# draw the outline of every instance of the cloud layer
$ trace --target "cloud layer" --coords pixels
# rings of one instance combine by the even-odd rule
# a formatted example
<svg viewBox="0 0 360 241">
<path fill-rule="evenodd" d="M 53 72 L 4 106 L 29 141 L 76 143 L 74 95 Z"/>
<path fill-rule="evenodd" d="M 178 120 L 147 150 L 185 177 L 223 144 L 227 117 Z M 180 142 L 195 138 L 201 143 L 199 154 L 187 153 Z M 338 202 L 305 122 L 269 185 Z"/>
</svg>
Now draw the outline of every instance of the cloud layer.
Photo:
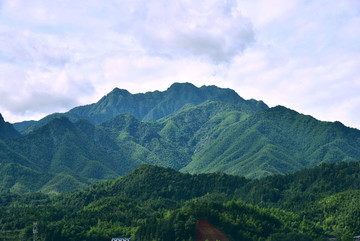
<svg viewBox="0 0 360 241">
<path fill-rule="evenodd" d="M 137 1 L 136 6 L 132 6 L 133 11 L 129 10 L 130 14 L 128 22 L 131 22 L 130 28 L 126 28 L 129 32 L 145 49 L 148 53 L 171 58 L 178 57 L 196 56 L 208 59 L 215 63 L 231 62 L 232 58 L 241 53 L 250 43 L 254 41 L 254 34 L 251 23 L 241 15 L 237 8 L 236 2 L 231 0 L 223 1 L 200 1 L 196 2 L 175 0 L 170 2 L 165 0 L 152 0 L 148 1 Z M 121 33 L 125 26 L 121 26 L 119 30 Z"/>
<path fill-rule="evenodd" d="M 338 120 L 360 129 L 360 122 L 356 116 L 360 107 L 360 73 L 360 27 L 360 2 L 356 0 L 330 1 L 321 0 L 314 2 L 299 0 L 294 1 L 278 0 L 269 1 L 225 0 L 196 1 L 182 0 L 167 1 L 163 0 L 136 0 L 108 1 L 92 0 L 86 1 L 0 0 L 0 111 L 8 121 L 38 118 L 56 111 L 65 111 L 78 105 L 92 103 L 116 87 L 125 88 L 134 93 L 165 89 L 175 81 L 181 82 L 188 81 L 200 86 L 212 84 L 235 89 L 242 97 L 261 99 L 270 105 L 280 104 L 324 120 Z"/>
</svg>

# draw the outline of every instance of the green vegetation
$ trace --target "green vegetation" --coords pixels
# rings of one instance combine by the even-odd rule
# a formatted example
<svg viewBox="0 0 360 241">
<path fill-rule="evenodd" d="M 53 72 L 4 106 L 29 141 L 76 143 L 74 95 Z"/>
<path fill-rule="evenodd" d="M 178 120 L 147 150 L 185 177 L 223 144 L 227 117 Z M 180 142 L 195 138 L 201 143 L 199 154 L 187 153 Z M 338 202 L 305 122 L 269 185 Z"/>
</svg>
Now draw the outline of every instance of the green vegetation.
<svg viewBox="0 0 360 241">
<path fill-rule="evenodd" d="M 63 193 L 124 175 L 143 163 L 167 167 L 190 173 L 207 173 L 220 172 L 252 178 L 257 178 L 275 174 L 286 174 L 325 163 L 352 162 L 360 159 L 360 130 L 346 127 L 340 123 L 323 122 L 280 106 L 269 108 L 261 102 L 244 100 L 233 91 L 212 86 L 197 88 L 190 84 L 174 84 L 167 91 L 133 95 L 124 90 L 116 89 L 95 104 L 76 108 L 65 114 L 54 114 L 32 125 L 36 130 L 21 137 L 0 140 L 0 174 L 0 191 L 7 192 L 20 193 L 38 191 L 49 193 Z"/>
<path fill-rule="evenodd" d="M 289 175 L 278 175 L 252 180 L 220 173 L 195 175 L 183 174 L 172 169 L 146 165 L 142 165 L 123 177 L 92 186 L 83 190 L 50 197 L 40 193 L 27 195 L 7 194 L 2 195 L 0 201 L 0 237 L 16 237 L 22 240 L 31 240 L 32 236 L 31 230 L 33 221 L 39 221 L 40 237 L 46 240 L 108 240 L 116 236 L 131 237 L 135 240 L 195 240 L 196 220 L 206 220 L 222 231 L 233 240 L 289 240 L 294 237 L 298 240 L 326 240 L 330 237 L 336 237 L 342 240 L 360 233 L 360 205 L 359 174 L 360 162 L 352 163 L 326 164 Z"/>
<path fill-rule="evenodd" d="M 360 130 L 349 128 L 338 122 L 332 123 L 319 121 L 310 116 L 306 116 L 280 106 L 265 110 L 256 112 L 243 120 L 235 121 L 225 129 L 220 129 L 214 136 L 214 141 L 211 142 L 194 155 L 191 163 L 181 170 L 185 172 L 195 173 L 212 172 L 217 171 L 232 174 L 243 175 L 247 177 L 259 177 L 277 173 L 281 174 L 292 173 L 300 169 L 313 167 L 321 163 L 328 163 L 344 161 L 356 161 L 360 159 Z"/>
<path fill-rule="evenodd" d="M 132 95 L 125 90 L 115 89 L 95 104 L 75 108 L 64 114 L 57 113 L 46 117 L 38 122 L 25 122 L 14 125 L 25 135 L 22 136 L 0 116 L 0 240 L 32 240 L 32 222 L 38 221 L 41 240 L 108 240 L 117 236 L 131 237 L 135 240 L 195 240 L 197 220 L 205 220 L 223 232 L 232 240 L 276 241 L 287 240 L 326 240 L 330 237 L 335 237 L 339 240 L 352 240 L 352 235 L 360 235 L 360 130 L 346 127 L 338 122 L 323 122 L 280 106 L 269 108 L 261 101 L 244 100 L 232 90 L 210 86 L 198 88 L 190 84 L 174 84 L 167 91 Z"/>
</svg>

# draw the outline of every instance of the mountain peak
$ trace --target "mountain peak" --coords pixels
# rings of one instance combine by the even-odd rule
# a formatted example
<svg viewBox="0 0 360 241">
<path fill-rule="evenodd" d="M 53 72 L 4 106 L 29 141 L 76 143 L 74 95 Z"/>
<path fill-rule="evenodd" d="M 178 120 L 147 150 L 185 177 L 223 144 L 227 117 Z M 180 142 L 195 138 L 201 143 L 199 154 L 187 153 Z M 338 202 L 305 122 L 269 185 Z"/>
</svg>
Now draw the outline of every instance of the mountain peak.
<svg viewBox="0 0 360 241">
<path fill-rule="evenodd" d="M 56 135 L 60 134 L 60 135 L 70 129 L 74 129 L 74 125 L 67 117 L 61 116 L 63 117 L 59 117 L 52 120 L 46 125 L 41 128 L 44 129 L 44 128 L 51 131 L 51 133 Z"/>
<path fill-rule="evenodd" d="M 211 101 L 218 101 L 239 106 L 243 111 L 252 112 L 268 108 L 265 104 L 259 102 L 254 100 L 250 101 L 245 100 L 238 95 L 234 90 L 226 88 L 220 88 L 216 86 L 203 86 L 199 88 L 192 84 L 187 82 L 183 83 L 174 83 L 166 91 L 156 91 L 136 94 L 132 94 L 128 91 L 123 89 L 115 88 L 97 102 L 89 105 L 76 107 L 66 113 L 60 114 L 53 114 L 44 118 L 37 123 L 33 123 L 21 132 L 27 133 L 47 124 L 50 120 L 60 115 L 68 117 L 70 121 L 75 122 L 80 119 L 87 119 L 93 124 L 97 125 L 109 120 L 119 114 L 129 113 L 139 120 L 148 121 L 155 121 L 175 113 L 186 106 L 194 106 Z"/>
<path fill-rule="evenodd" d="M 119 96 L 120 95 L 124 96 L 128 96 L 132 94 L 128 91 L 124 89 L 121 89 L 116 87 L 116 88 L 113 89 L 107 96 L 111 95 L 115 95 Z"/>
<path fill-rule="evenodd" d="M 172 84 L 168 89 L 169 90 L 181 90 L 192 89 L 196 89 L 198 88 L 194 85 L 190 83 L 186 82 L 182 83 L 176 82 Z"/>
<path fill-rule="evenodd" d="M 1 113 L 0 114 L 0 123 L 4 123 L 5 121 Z"/>
</svg>

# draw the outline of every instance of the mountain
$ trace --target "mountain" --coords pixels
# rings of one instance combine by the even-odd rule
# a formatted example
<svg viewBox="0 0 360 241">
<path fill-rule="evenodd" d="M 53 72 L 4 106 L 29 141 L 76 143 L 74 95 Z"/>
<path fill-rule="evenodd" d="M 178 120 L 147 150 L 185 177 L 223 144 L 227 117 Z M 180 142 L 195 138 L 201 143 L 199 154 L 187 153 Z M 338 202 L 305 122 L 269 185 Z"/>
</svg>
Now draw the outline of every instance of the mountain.
<svg viewBox="0 0 360 241">
<path fill-rule="evenodd" d="M 126 121 L 122 115 L 100 125 L 113 135 L 121 145 L 130 140 L 133 147 L 144 147 L 142 153 L 153 153 L 151 159 L 143 159 L 145 163 L 165 166 L 192 173 L 215 172 L 224 172 L 253 178 L 277 173 L 282 174 L 291 173 L 304 168 L 313 167 L 321 163 L 347 161 L 356 161 L 360 159 L 360 134 L 359 130 L 348 128 L 339 123 L 321 122 L 310 116 L 306 116 L 281 106 L 260 111 L 251 114 L 243 111 L 239 106 L 220 102 L 208 102 L 195 106 L 186 108 L 156 122 L 142 122 L 127 114 Z"/>
<path fill-rule="evenodd" d="M 281 106 L 270 108 L 260 101 L 242 99 L 234 91 L 213 86 L 205 86 L 198 88 L 190 84 L 175 84 L 162 93 L 158 91 L 133 95 L 124 90 L 116 89 L 96 103 L 91 105 L 78 107 L 63 114 L 54 114 L 36 123 L 34 130 L 17 138 L 0 141 L 0 170 L 7 174 L 0 177 L 0 187 L 3 192 L 10 191 L 15 193 L 30 192 L 34 190 L 50 193 L 65 192 L 103 181 L 116 178 L 127 173 L 142 164 L 158 165 L 190 173 L 208 173 L 219 172 L 253 178 L 257 178 L 277 174 L 289 174 L 305 168 L 311 168 L 323 163 L 353 162 L 360 160 L 360 131 L 343 125 L 339 122 L 324 122 Z M 40 175 L 48 178 L 31 181 Z"/>
<path fill-rule="evenodd" d="M 77 107 L 63 114 L 57 113 L 47 116 L 39 121 L 34 123 L 16 123 L 15 126 L 23 133 L 27 133 L 44 125 L 54 118 L 65 116 L 69 119 L 74 122 L 80 119 L 85 119 L 94 124 L 99 124 L 112 118 L 119 114 L 128 113 L 140 120 L 149 121 L 154 121 L 176 112 L 185 106 L 190 105 L 198 105 L 207 101 L 218 101 L 240 105 L 244 109 L 253 111 L 268 108 L 262 101 L 249 100 L 247 101 L 242 98 L 234 91 L 230 89 L 224 89 L 213 86 L 203 86 L 199 88 L 189 83 L 175 83 L 166 90 L 162 92 L 158 91 L 136 94 L 132 94 L 125 90 L 116 88 L 108 94 L 102 98 L 96 103 L 89 105 Z"/>
<path fill-rule="evenodd" d="M 17 164 L 11 170 L 7 170 L 8 175 L 13 177 L 12 180 L 20 179 L 28 177 L 30 182 L 21 183 L 21 188 L 16 188 L 20 183 L 14 182 L 7 182 L 7 176 L 0 177 L 0 183 L 3 183 L 3 192 L 6 187 L 13 192 L 18 193 L 40 190 L 44 192 L 65 192 L 104 180 L 115 178 L 128 172 L 143 163 L 171 167 L 178 170 L 186 166 L 191 160 L 192 150 L 182 147 L 183 142 L 168 135 L 169 125 L 173 120 L 166 120 L 159 122 L 143 122 L 128 114 L 120 114 L 112 119 L 96 126 L 85 120 L 80 120 L 74 123 L 63 117 L 51 121 L 44 126 L 20 138 L 13 140 L 9 140 L 0 147 L 1 162 L 5 164 Z M 192 128 L 194 133 L 208 119 L 218 113 L 238 108 L 221 102 L 210 102 L 199 106 L 199 109 L 195 107 L 179 112 L 186 113 L 196 111 L 198 115 L 192 121 L 199 120 L 197 126 Z M 30 181 L 33 177 L 42 173 L 46 176 L 50 176 L 49 179 L 41 179 L 37 182 Z M 56 181 L 62 182 L 65 177 L 69 179 L 69 185 L 56 185 Z M 30 175 L 20 175 L 24 169 L 34 172 Z M 186 140 L 190 137 L 181 137 L 181 140 Z M 177 130 L 178 135 L 185 131 Z M 174 120 L 178 121 L 178 116 L 174 116 Z M 202 111 L 203 118 L 199 118 Z"/>
<path fill-rule="evenodd" d="M 5 121 L 1 114 L 0 115 L 0 140 L 15 138 L 21 136 L 21 135 L 10 123 L 6 122 Z"/>
<path fill-rule="evenodd" d="M 22 175 L 20 171 L 25 168 L 37 173 L 49 174 L 52 179 L 46 180 L 40 185 L 33 182 L 26 183 L 29 191 L 33 190 L 35 184 L 38 190 L 56 191 L 65 192 L 103 180 L 115 178 L 128 172 L 140 164 L 140 161 L 126 158 L 122 147 L 117 146 L 115 142 L 109 138 L 101 130 L 85 120 L 81 120 L 75 123 L 70 122 L 66 117 L 52 120 L 46 125 L 37 130 L 17 139 L 9 140 L 2 146 L 0 146 L 0 155 L 3 155 L 2 163 L 13 163 L 18 164 L 12 169 L 6 172 L 19 179 L 34 176 L 32 175 Z M 64 182 L 65 179 L 69 183 L 61 187 L 55 183 Z M 6 180 L 6 176 L 1 176 L 0 183 L 2 183 Z M 48 186 L 57 187 L 52 189 Z"/>
<path fill-rule="evenodd" d="M 306 168 L 313 167 L 321 163 L 347 161 L 355 161 L 360 160 L 360 131 L 356 129 L 346 127 L 339 122 L 322 122 L 310 116 L 303 115 L 282 106 L 259 111 L 243 120 L 235 120 L 226 128 L 214 137 L 213 141 L 196 153 L 189 164 L 181 171 L 194 173 L 211 172 L 223 172 L 251 177 L 255 177 L 264 176 L 275 173 L 283 174 L 289 173 Z"/>
</svg>

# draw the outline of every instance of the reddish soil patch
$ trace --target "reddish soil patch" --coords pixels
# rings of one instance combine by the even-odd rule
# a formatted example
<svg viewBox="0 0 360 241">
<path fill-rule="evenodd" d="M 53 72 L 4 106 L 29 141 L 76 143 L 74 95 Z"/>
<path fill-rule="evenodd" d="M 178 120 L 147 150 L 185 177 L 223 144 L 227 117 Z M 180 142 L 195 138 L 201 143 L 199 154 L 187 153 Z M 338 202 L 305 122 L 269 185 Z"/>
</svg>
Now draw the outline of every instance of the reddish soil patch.
<svg viewBox="0 0 360 241">
<path fill-rule="evenodd" d="M 216 240 L 223 241 L 230 241 L 230 239 L 220 230 L 211 225 L 210 223 L 205 220 L 199 220 L 197 221 L 196 230 L 196 241 L 203 241 L 207 240 L 212 241 L 218 241 Z"/>
</svg>

